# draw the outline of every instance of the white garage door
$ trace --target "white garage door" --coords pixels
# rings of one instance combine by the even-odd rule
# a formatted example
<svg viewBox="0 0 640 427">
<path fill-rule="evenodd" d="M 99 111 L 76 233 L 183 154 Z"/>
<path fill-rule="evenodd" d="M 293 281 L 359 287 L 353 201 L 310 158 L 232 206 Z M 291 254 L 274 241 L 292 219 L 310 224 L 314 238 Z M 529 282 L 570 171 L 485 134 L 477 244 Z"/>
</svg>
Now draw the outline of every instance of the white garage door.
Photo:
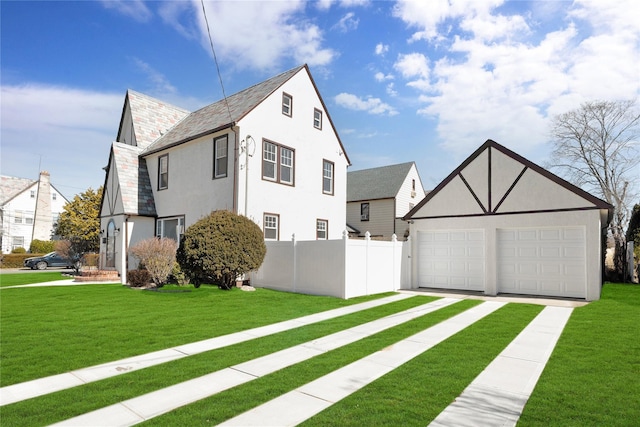
<svg viewBox="0 0 640 427">
<path fill-rule="evenodd" d="M 497 229 L 497 268 L 498 292 L 507 293 L 586 298 L 586 243 L 584 227 L 552 227 L 536 229 Z"/>
<path fill-rule="evenodd" d="M 483 291 L 485 286 L 485 247 L 483 230 L 441 230 L 439 231 L 430 231 L 418 232 L 418 287 L 425 287 L 464 290 L 472 290 Z"/>
</svg>

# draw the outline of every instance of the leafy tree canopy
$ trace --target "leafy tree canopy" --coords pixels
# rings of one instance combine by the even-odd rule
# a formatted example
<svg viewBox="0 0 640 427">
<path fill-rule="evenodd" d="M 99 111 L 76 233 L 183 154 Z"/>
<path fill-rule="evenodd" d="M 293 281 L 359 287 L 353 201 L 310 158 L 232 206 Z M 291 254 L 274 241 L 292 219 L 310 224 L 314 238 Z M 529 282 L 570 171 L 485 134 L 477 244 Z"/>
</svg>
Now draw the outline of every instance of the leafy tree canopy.
<svg viewBox="0 0 640 427">
<path fill-rule="evenodd" d="M 84 192 L 74 196 L 73 200 L 65 205 L 62 212 L 59 217 L 57 225 L 54 233 L 64 239 L 75 240 L 80 239 L 87 242 L 86 248 L 88 252 L 95 252 L 99 251 L 100 223 L 99 212 L 102 195 L 102 186 L 95 192 L 91 187 Z"/>
</svg>

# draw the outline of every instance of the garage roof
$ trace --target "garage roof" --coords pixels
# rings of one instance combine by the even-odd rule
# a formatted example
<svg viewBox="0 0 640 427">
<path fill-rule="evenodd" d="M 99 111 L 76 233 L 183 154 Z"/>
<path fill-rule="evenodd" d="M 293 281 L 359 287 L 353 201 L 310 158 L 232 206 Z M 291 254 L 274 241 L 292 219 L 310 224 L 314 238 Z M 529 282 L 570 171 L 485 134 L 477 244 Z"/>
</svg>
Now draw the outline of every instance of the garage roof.
<svg viewBox="0 0 640 427">
<path fill-rule="evenodd" d="M 605 201 L 596 197 L 490 139 L 489 139 L 447 177 L 402 219 L 414 219 L 509 214 L 596 209 L 607 210 L 609 222 L 614 208 Z"/>
</svg>

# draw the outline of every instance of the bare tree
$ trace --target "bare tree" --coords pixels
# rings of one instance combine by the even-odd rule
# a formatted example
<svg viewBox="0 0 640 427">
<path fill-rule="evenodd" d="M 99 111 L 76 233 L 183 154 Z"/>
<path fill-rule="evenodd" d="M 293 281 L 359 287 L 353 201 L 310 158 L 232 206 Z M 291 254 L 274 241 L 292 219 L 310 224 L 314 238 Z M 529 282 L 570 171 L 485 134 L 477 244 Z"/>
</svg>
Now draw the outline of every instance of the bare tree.
<svg viewBox="0 0 640 427">
<path fill-rule="evenodd" d="M 624 259 L 624 229 L 627 224 L 630 205 L 636 199 L 640 177 L 638 170 L 640 163 L 640 115 L 635 100 L 623 101 L 604 101 L 599 100 L 583 103 L 579 108 L 557 116 L 553 119 L 551 133 L 554 144 L 551 166 L 560 169 L 568 180 L 590 192 L 598 195 L 615 207 L 614 216 L 609 228 L 616 244 L 614 262 L 617 273 L 622 274 Z"/>
</svg>

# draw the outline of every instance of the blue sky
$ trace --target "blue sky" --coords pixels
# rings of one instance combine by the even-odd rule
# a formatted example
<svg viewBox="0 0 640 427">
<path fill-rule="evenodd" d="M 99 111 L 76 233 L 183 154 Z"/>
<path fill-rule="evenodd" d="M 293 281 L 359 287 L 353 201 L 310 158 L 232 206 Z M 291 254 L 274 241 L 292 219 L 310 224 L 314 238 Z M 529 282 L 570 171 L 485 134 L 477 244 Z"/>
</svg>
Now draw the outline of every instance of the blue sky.
<svg viewBox="0 0 640 427">
<path fill-rule="evenodd" d="M 346 0 L 297 1 L 204 1 L 225 91 L 231 94 L 295 66 L 307 63 L 353 164 L 350 171 L 415 160 L 425 188 L 433 188 L 489 137 L 535 162 L 544 165 L 551 150 L 548 135 L 550 118 L 594 99 L 612 100 L 637 98 L 640 93 L 640 5 L 636 0 L 568 1 L 435 0 L 395 1 Z M 210 47 L 200 0 L 194 1 L 0 1 L 1 34 L 1 174 L 36 179 L 39 169 L 50 171 L 54 186 L 68 197 L 102 185 L 111 142 L 115 140 L 126 90 L 134 89 L 192 111 L 222 98 L 222 90 Z"/>
</svg>

